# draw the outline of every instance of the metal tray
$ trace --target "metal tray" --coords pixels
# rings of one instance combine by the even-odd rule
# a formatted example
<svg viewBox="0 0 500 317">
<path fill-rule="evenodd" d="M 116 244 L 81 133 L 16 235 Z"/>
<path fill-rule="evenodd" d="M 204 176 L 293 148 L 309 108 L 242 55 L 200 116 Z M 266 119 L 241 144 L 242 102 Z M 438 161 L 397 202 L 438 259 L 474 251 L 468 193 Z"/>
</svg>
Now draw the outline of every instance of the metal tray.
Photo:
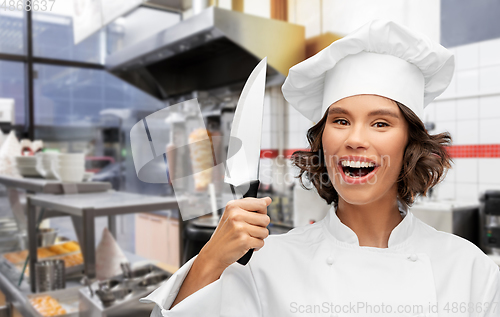
<svg viewBox="0 0 500 317">
<path fill-rule="evenodd" d="M 69 267 L 65 267 L 65 275 L 66 277 L 71 276 L 75 276 L 83 273 L 84 268 L 84 264 L 82 263 L 83 264 L 76 265 Z M 14 268 L 18 271 L 19 275 L 22 271 L 24 266 L 24 262 L 16 264 L 13 264 L 9 261 L 3 257 L 2 256 L 2 261 L 6 263 L 8 265 Z M 80 251 L 76 251 L 78 252 L 67 253 L 67 254 L 50 257 L 42 259 L 40 260 L 44 260 L 59 259 L 65 256 L 73 254 L 80 253 Z M 26 272 L 25 273 L 25 277 L 29 277 L 29 271 L 28 271 Z M 26 281 L 29 283 L 29 280 Z"/>
<path fill-rule="evenodd" d="M 81 253 L 81 249 L 77 251 L 69 252 L 61 254 L 53 255 L 55 256 L 46 257 L 42 259 L 39 258 L 38 260 L 44 260 L 59 259 L 62 257 L 71 255 Z M 19 250 L 21 251 L 17 251 L 7 252 L 1 255 L 5 260 L 15 265 L 19 264 L 24 265 L 24 260 L 14 263 L 10 262 L 5 256 L 6 254 L 11 253 L 26 251 L 28 250 Z M 69 241 L 62 241 L 59 243 L 54 244 L 54 245 L 63 244 L 67 242 L 70 242 L 71 240 Z M 47 247 L 39 247 L 42 248 L 49 248 Z"/>
<path fill-rule="evenodd" d="M 79 317 L 79 289 L 82 287 L 75 287 L 71 288 L 63 289 L 41 293 L 27 295 L 28 300 L 38 297 L 45 296 L 49 295 L 58 301 L 61 306 L 67 311 L 67 314 L 61 315 L 56 315 L 59 317 Z M 29 303 L 30 307 L 36 317 L 44 317 Z"/>
</svg>

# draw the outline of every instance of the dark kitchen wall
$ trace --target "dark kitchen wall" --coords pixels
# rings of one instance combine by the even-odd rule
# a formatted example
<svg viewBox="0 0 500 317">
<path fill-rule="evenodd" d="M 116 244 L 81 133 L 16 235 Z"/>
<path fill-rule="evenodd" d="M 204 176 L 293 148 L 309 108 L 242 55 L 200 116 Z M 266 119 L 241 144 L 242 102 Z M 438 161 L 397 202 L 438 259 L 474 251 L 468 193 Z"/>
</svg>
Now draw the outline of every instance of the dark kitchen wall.
<svg viewBox="0 0 500 317">
<path fill-rule="evenodd" d="M 496 38 L 500 38 L 500 0 L 441 0 L 441 44 L 446 47 L 449 48 L 470 43 L 478 42 Z"/>
</svg>

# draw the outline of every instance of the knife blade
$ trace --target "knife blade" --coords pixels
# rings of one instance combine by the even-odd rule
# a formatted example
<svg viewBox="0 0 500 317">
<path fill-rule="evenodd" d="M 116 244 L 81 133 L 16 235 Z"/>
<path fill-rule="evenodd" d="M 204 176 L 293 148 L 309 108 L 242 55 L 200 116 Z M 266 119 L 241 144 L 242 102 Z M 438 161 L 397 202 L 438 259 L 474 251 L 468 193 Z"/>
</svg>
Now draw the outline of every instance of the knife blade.
<svg viewBox="0 0 500 317">
<path fill-rule="evenodd" d="M 267 62 L 267 57 L 264 57 L 254 69 L 247 80 L 238 101 L 233 120 L 231 130 L 228 149 L 224 182 L 229 184 L 234 197 L 236 199 L 247 197 L 256 197 L 260 182 L 259 177 L 260 149 L 266 76 Z M 251 249 L 243 256 L 237 262 L 245 266 L 253 254 L 253 249 Z"/>
</svg>

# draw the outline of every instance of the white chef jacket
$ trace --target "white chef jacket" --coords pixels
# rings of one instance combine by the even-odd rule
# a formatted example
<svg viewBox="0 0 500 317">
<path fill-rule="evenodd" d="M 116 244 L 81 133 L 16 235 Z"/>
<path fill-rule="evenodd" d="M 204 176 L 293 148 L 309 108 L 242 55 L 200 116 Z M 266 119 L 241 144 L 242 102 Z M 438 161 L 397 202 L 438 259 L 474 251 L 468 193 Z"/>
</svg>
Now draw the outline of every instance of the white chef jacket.
<svg viewBox="0 0 500 317">
<path fill-rule="evenodd" d="M 403 218 L 390 234 L 387 248 L 360 246 L 357 236 L 352 230 L 340 221 L 333 206 L 321 221 L 306 226 L 294 228 L 287 233 L 279 235 L 270 235 L 266 238 L 264 247 L 255 252 L 246 267 L 236 262 L 225 269 L 219 279 L 187 297 L 173 308 L 169 310 L 196 256 L 189 260 L 165 284 L 140 301 L 144 303 L 156 302 L 151 317 L 238 316 L 259 317 L 298 316 L 420 316 L 487 317 L 500 316 L 500 271 L 498 266 L 474 244 L 455 235 L 439 231 L 424 223 L 399 203 L 399 209 Z"/>
</svg>

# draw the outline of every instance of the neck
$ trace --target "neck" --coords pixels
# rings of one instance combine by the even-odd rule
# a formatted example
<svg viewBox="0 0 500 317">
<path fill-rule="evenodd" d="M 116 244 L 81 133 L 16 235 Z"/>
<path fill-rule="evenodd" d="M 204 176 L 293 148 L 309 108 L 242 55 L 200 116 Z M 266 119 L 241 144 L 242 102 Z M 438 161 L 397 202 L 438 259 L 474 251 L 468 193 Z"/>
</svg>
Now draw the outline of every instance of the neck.
<svg viewBox="0 0 500 317">
<path fill-rule="evenodd" d="M 358 238 L 359 246 L 364 246 L 382 248 L 387 248 L 390 235 L 392 231 L 402 220 L 395 195 L 391 195 L 391 197 L 382 198 L 367 204 L 357 205 L 348 203 L 339 196 L 339 201 L 336 214 L 340 221 L 354 231 Z"/>
</svg>

